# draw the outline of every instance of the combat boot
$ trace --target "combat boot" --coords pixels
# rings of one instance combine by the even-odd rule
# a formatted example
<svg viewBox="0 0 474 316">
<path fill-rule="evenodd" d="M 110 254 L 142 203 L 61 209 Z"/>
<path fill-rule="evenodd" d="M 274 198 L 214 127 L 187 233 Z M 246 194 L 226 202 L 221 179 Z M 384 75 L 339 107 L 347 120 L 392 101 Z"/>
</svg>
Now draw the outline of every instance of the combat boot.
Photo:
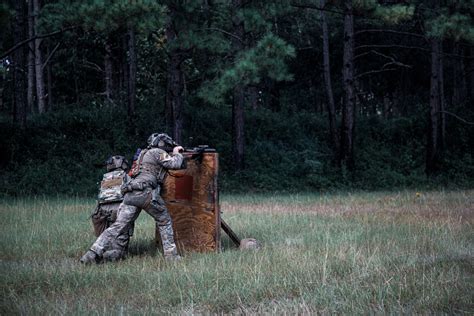
<svg viewBox="0 0 474 316">
<path fill-rule="evenodd" d="M 100 262 L 100 257 L 94 252 L 92 250 L 88 250 L 80 259 L 80 263 L 87 265 L 94 263 L 97 264 Z"/>
</svg>

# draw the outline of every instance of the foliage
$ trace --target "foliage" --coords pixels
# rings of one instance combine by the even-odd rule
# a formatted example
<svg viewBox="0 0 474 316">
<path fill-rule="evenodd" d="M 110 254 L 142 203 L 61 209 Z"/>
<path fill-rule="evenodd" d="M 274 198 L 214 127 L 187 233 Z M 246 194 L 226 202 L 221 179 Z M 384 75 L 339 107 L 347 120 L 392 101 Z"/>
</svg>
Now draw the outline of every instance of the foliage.
<svg viewBox="0 0 474 316">
<path fill-rule="evenodd" d="M 93 31 L 105 35 L 128 28 L 126 26 L 133 26 L 138 31 L 158 29 L 162 24 L 164 7 L 155 1 L 148 0 L 134 1 L 129 1 L 123 0 L 119 1 L 99 0 L 93 1 L 59 1 L 48 4 L 42 9 L 41 20 L 41 25 L 43 29 L 52 30 L 73 25 L 81 28 L 86 32 Z"/>
<path fill-rule="evenodd" d="M 443 12 L 443 13 L 438 16 L 432 20 L 427 24 L 429 30 L 429 34 L 433 36 L 454 38 L 457 42 L 462 39 L 470 42 L 474 42 L 474 25 L 471 16 L 463 14 L 456 13 L 452 14 L 447 14 Z"/>
<path fill-rule="evenodd" d="M 264 36 L 254 47 L 240 54 L 232 67 L 225 69 L 218 79 L 204 84 L 199 94 L 204 99 L 213 104 L 218 104 L 223 102 L 225 93 L 238 84 L 244 85 L 260 83 L 261 79 L 265 77 L 271 78 L 277 81 L 291 80 L 292 76 L 287 69 L 286 59 L 295 56 L 294 48 L 278 37 L 270 33 Z"/>
<path fill-rule="evenodd" d="M 442 5 L 434 0 L 432 3 L 420 3 L 420 10 L 424 17 L 426 30 L 429 36 L 440 38 L 450 38 L 456 41 L 466 41 L 471 43 L 474 42 L 474 25 L 472 17 L 473 11 L 473 0 L 463 0 L 459 1 L 448 1 Z"/>
<path fill-rule="evenodd" d="M 198 107 L 199 99 L 185 109 L 186 118 L 190 123 L 184 139 L 192 137 L 192 141 L 186 141 L 187 147 L 205 143 L 216 148 L 221 155 L 221 190 L 225 192 L 298 191 L 329 190 L 349 188 L 378 189 L 424 186 L 432 185 L 423 178 L 424 150 L 424 112 L 402 119 L 384 120 L 380 117 L 360 118 L 356 154 L 358 161 L 355 174 L 351 175 L 340 170 L 331 161 L 332 153 L 327 134 L 327 119 L 308 111 L 294 112 L 290 109 L 274 112 L 264 108 L 256 110 L 248 109 L 247 126 L 246 169 L 239 173 L 233 173 L 229 132 L 231 125 L 230 111 L 222 111 L 221 107 Z M 164 122 L 161 107 L 146 106 L 142 103 L 138 109 L 136 133 L 131 132 L 127 120 L 125 107 L 95 101 L 83 107 L 68 107 L 48 113 L 40 119 L 32 121 L 26 130 L 13 129 L 11 124 L 2 124 L 0 132 L 4 136 L 0 144 L 3 155 L 0 188 L 6 194 L 60 194 L 96 194 L 96 183 L 100 178 L 103 170 L 93 167 L 113 154 L 125 154 L 130 160 L 136 148 L 145 146 L 145 140 L 150 133 L 163 130 Z M 434 185 L 450 185 L 472 186 L 474 177 L 473 161 L 465 150 L 453 150 L 470 144 L 474 141 L 468 127 L 451 120 L 450 149 L 446 158 L 445 172 L 435 180 Z"/>
<path fill-rule="evenodd" d="M 0 6 L 0 26 L 4 31 L 9 25 L 7 24 L 11 23 L 10 20 L 10 18 L 11 20 L 13 15 L 9 7 L 6 3 L 1 3 Z"/>
<path fill-rule="evenodd" d="M 47 65 L 52 74 L 51 91 L 53 100 L 50 112 L 37 116 L 33 108 L 27 108 L 28 118 L 25 130 L 14 122 L 16 107 L 15 65 L 9 55 L 2 62 L 1 70 L 0 141 L 0 189 L 3 194 L 42 193 L 95 194 L 95 185 L 102 171 L 92 167 L 112 154 L 121 153 L 131 157 L 137 147 L 141 147 L 150 132 L 168 131 L 164 121 L 170 51 L 176 50 L 182 59 L 184 108 L 184 139 L 193 138 L 184 145 L 208 144 L 221 152 L 221 184 L 224 191 L 302 191 L 345 189 L 384 189 L 407 186 L 456 185 L 471 187 L 474 182 L 472 151 L 474 144 L 472 126 L 450 116 L 446 120 L 446 143 L 443 149 L 442 171 L 430 181 L 422 176 L 426 152 L 426 125 L 430 86 L 430 56 L 429 37 L 443 38 L 446 109 L 470 122 L 474 121 L 472 109 L 472 66 L 472 1 L 447 1 L 435 9 L 435 2 L 413 0 L 397 4 L 393 1 L 355 0 L 355 54 L 357 101 L 355 136 L 356 169 L 351 172 L 335 164 L 334 144 L 330 144 L 326 108 L 326 91 L 323 85 L 320 10 L 296 8 L 294 1 L 245 1 L 235 14 L 242 20 L 245 31 L 241 49 L 236 53 L 233 42 L 232 4 L 228 1 L 117 1 L 101 0 L 75 1 L 51 0 L 44 3 L 39 15 L 42 33 L 67 30 L 43 39 L 42 48 L 53 50 Z M 340 119 L 344 83 L 341 79 L 344 36 L 341 1 L 328 1 L 326 6 L 330 36 L 330 56 L 336 115 Z M 229 92 L 239 83 L 255 90 L 253 96 L 246 90 L 245 127 L 245 170 L 234 174 L 231 152 L 232 134 L 232 102 Z M 137 75 L 136 90 L 136 117 L 126 117 L 127 79 L 129 52 L 126 47 L 128 27 L 136 31 Z M 0 43 L 4 52 L 13 45 L 14 9 L 10 2 L 0 5 L 0 22 L 6 32 Z M 105 60 L 106 46 L 112 66 L 113 100 L 105 99 Z M 178 37 L 171 42 L 167 40 L 165 30 L 171 21 Z M 26 62 L 17 73 L 27 75 Z M 170 7 L 175 14 L 170 21 Z M 22 27 L 27 26 L 25 14 Z M 456 89 L 460 99 L 455 101 Z"/>
<path fill-rule="evenodd" d="M 352 2 L 354 7 L 358 11 L 362 12 L 369 13 L 372 18 L 379 19 L 384 22 L 390 24 L 396 24 L 412 19 L 415 11 L 415 6 L 406 3 L 400 4 L 395 4 L 387 5 L 381 4 L 376 0 L 356 0 Z"/>
</svg>

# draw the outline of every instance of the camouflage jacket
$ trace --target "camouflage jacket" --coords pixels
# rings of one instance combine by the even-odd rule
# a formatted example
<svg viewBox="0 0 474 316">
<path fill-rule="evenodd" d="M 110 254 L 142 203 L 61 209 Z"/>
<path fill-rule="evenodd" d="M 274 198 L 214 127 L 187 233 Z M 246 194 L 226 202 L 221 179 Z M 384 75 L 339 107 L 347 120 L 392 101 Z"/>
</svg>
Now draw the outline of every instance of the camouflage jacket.
<svg viewBox="0 0 474 316">
<path fill-rule="evenodd" d="M 128 181 L 128 176 L 125 171 L 120 169 L 115 170 L 110 172 L 105 173 L 101 182 L 98 196 L 98 200 L 99 204 L 112 203 L 119 202 L 123 200 L 123 195 L 121 192 L 121 188 L 124 183 Z"/>
<path fill-rule="evenodd" d="M 183 155 L 179 153 L 170 155 L 165 151 L 158 148 L 153 148 L 146 150 L 142 150 L 141 152 L 134 170 L 132 170 L 132 182 L 139 183 L 147 183 L 154 187 L 162 184 L 167 173 L 167 170 L 173 170 L 182 169 L 184 160 Z"/>
</svg>

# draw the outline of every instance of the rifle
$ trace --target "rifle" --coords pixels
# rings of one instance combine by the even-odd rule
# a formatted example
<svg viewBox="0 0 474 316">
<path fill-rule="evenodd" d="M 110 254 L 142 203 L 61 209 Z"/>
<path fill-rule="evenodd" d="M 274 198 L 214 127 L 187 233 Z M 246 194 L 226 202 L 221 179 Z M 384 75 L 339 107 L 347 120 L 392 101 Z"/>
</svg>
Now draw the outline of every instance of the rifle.
<svg viewBox="0 0 474 316">
<path fill-rule="evenodd" d="M 216 152 L 215 148 L 210 148 L 209 145 L 199 145 L 196 147 L 186 147 L 184 150 L 183 155 L 189 159 L 198 160 L 196 161 L 202 162 L 202 158 L 204 153 L 212 152 Z"/>
</svg>

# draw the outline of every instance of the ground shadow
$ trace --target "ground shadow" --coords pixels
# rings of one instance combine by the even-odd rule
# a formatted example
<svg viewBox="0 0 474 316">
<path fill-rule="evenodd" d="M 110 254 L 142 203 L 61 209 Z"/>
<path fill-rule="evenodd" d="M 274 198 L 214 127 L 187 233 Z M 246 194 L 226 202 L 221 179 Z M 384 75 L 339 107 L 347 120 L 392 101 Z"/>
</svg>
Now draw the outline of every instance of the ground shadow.
<svg viewBox="0 0 474 316">
<path fill-rule="evenodd" d="M 221 250 L 222 252 L 229 251 L 234 251 L 239 249 L 237 245 L 235 245 L 233 241 L 225 234 L 224 234 L 222 235 L 221 236 Z"/>
<path fill-rule="evenodd" d="M 137 240 L 130 242 L 130 243 L 128 251 L 128 256 L 147 255 L 155 255 L 160 252 L 154 241 L 144 240 Z"/>
</svg>

